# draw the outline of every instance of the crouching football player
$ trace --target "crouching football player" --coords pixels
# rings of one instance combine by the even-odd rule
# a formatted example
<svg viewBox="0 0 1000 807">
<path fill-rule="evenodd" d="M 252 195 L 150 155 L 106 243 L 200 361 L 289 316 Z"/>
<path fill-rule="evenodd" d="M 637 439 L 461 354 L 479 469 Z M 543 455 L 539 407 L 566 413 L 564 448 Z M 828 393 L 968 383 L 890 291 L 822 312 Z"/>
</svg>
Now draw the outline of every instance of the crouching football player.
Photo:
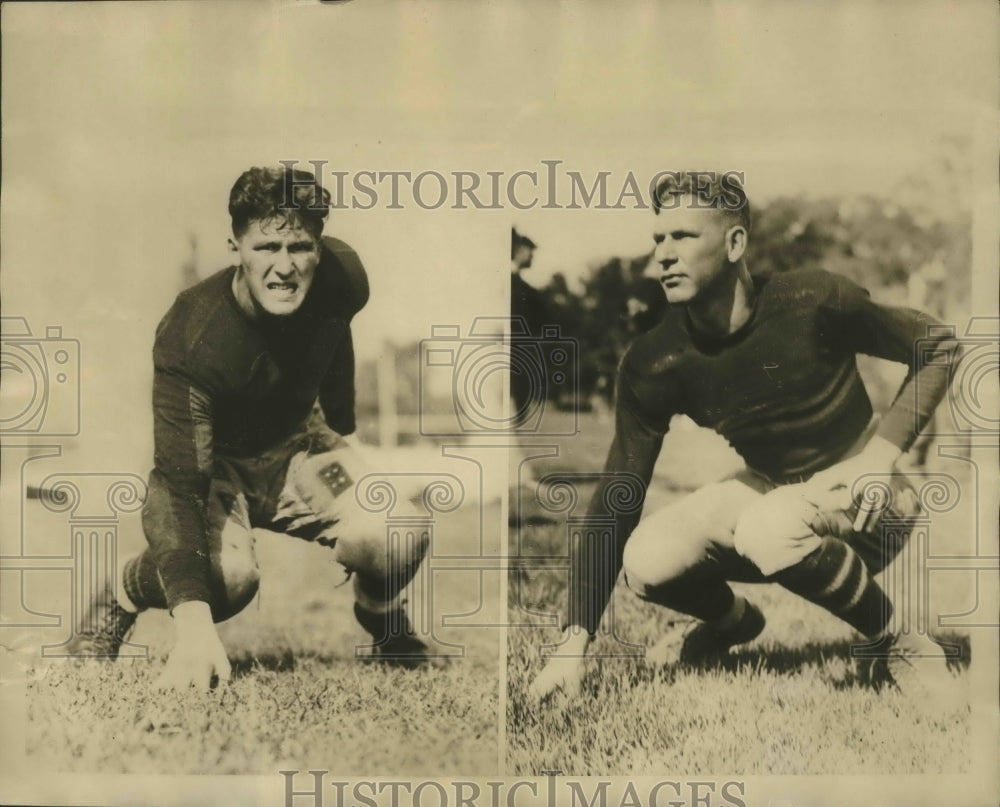
<svg viewBox="0 0 1000 807">
<path fill-rule="evenodd" d="M 903 539 L 884 543 L 876 518 L 859 517 L 854 484 L 867 475 L 887 480 L 893 496 L 885 514 L 905 529 L 885 532 L 906 535 L 905 524 L 919 513 L 918 497 L 902 475 L 893 472 L 894 462 L 909 448 L 946 392 L 950 370 L 958 354 L 954 340 L 943 339 L 918 353 L 913 347 L 935 321 L 915 310 L 877 304 L 854 281 L 822 270 L 793 270 L 767 279 L 751 277 L 746 260 L 750 223 L 745 194 L 733 176 L 716 176 L 711 183 L 700 173 L 666 175 L 653 199 L 655 255 L 669 307 L 660 325 L 634 340 L 618 368 L 615 434 L 605 466 L 609 480 L 598 486 L 588 512 L 594 517 L 615 519 L 615 547 L 603 547 L 600 528 L 586 532 L 575 548 L 570 584 L 570 619 L 561 645 L 533 683 L 532 693 L 540 698 L 559 688 L 577 691 L 583 674 L 585 652 L 596 631 L 622 566 L 628 586 L 643 599 L 700 619 L 680 648 L 681 663 L 700 664 L 719 659 L 733 647 L 757 638 L 766 624 L 763 612 L 731 588 L 728 582 L 774 582 L 835 614 L 870 640 L 880 658 L 877 674 L 917 693 L 950 685 L 945 658 L 939 645 L 890 633 L 893 606 L 874 577 L 901 551 Z M 747 463 L 743 472 L 702 488 L 639 521 L 640 511 L 611 513 L 604 493 L 615 474 L 630 473 L 647 486 L 672 416 L 682 413 L 725 437 Z M 855 362 L 859 352 L 906 364 L 910 369 L 888 413 L 876 420 Z"/>
<path fill-rule="evenodd" d="M 240 175 L 230 194 L 233 265 L 181 293 L 160 324 L 155 337 L 153 398 L 155 454 L 142 521 L 149 548 L 124 564 L 121 579 L 94 599 L 70 650 L 78 655 L 115 657 L 140 610 L 169 608 L 177 628 L 177 641 L 157 685 L 165 687 L 208 686 L 213 676 L 229 678 L 229 661 L 213 624 L 239 613 L 256 594 L 259 579 L 252 528 L 261 527 L 327 545 L 354 578 L 356 618 L 374 640 L 376 655 L 409 666 L 426 660 L 426 647 L 414 634 L 401 605 L 400 592 L 412 578 L 426 551 L 426 534 L 399 547 L 387 544 L 385 521 L 358 506 L 354 485 L 367 469 L 346 438 L 354 432 L 354 359 L 350 324 L 369 296 L 366 274 L 356 254 L 344 242 L 322 236 L 330 196 L 311 173 L 289 169 L 253 168 Z M 326 425 L 306 428 L 317 399 Z"/>
</svg>

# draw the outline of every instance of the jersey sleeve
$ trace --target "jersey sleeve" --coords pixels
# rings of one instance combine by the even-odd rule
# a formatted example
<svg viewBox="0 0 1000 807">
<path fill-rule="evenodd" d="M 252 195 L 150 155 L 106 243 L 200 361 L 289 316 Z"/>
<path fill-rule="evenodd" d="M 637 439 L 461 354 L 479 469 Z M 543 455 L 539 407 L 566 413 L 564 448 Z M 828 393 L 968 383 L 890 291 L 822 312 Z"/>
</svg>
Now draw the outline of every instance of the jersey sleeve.
<svg viewBox="0 0 1000 807">
<path fill-rule="evenodd" d="M 346 313 L 351 317 L 366 305 L 370 296 L 370 288 L 366 270 L 357 252 L 344 241 L 325 235 L 322 240 L 324 249 L 323 259 L 329 261 L 332 270 L 333 284 L 333 293 Z"/>
<path fill-rule="evenodd" d="M 337 348 L 331 365 L 321 384 L 319 399 L 326 423 L 334 431 L 343 436 L 352 434 L 356 430 L 355 407 L 355 359 L 351 334 L 349 328 L 345 336 Z"/>
<path fill-rule="evenodd" d="M 616 429 L 626 431 L 625 437 L 642 434 L 664 436 L 668 430 L 670 419 L 679 412 L 678 390 L 666 372 L 657 373 L 644 367 L 637 350 L 629 349 L 620 363 L 616 383 Z"/>
<path fill-rule="evenodd" d="M 596 633 L 621 569 L 625 544 L 640 519 L 645 495 L 671 417 L 677 410 L 672 401 L 669 380 L 662 377 L 637 385 L 641 378 L 631 354 L 627 353 L 619 367 L 614 438 L 588 509 L 586 528 L 579 531 L 572 547 L 569 623 L 584 627 L 592 636 Z M 622 482 L 628 487 L 635 485 L 639 491 L 639 499 L 619 509 L 612 504 L 617 498 L 608 495 L 610 486 Z"/>
<path fill-rule="evenodd" d="M 908 367 L 908 372 L 890 408 L 880 423 L 877 433 L 903 451 L 908 450 L 927 423 L 946 392 L 954 366 L 959 358 L 958 342 L 939 321 L 922 312 L 905 307 L 884 305 L 873 302 L 865 289 L 844 277 L 830 274 L 833 281 L 832 310 L 839 319 L 840 331 L 845 341 L 857 352 L 904 364 Z"/>
<path fill-rule="evenodd" d="M 210 602 L 209 573 L 210 566 L 207 527 L 207 499 L 211 478 L 213 450 L 212 424 L 213 408 L 211 395 L 194 381 L 185 370 L 182 352 L 174 341 L 176 336 L 169 312 L 158 331 L 154 352 L 153 406 L 154 424 L 154 467 L 151 477 L 149 505 L 144 509 L 143 524 L 164 586 L 168 608 L 172 609 L 182 602 L 196 600 Z"/>
</svg>

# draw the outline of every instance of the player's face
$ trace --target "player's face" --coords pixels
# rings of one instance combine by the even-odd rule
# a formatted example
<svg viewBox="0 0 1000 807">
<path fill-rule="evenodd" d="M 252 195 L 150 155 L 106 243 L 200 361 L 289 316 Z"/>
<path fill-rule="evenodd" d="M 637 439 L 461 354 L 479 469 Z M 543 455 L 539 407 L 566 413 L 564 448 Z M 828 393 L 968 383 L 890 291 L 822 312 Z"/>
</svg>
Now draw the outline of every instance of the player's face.
<svg viewBox="0 0 1000 807">
<path fill-rule="evenodd" d="M 660 210 L 654 221 L 653 237 L 655 244 L 654 256 L 659 266 L 661 284 L 670 303 L 687 303 L 712 293 L 730 265 L 726 243 L 727 228 L 725 219 L 714 210 L 692 207 L 690 196 L 683 196 L 676 207 Z"/>
<path fill-rule="evenodd" d="M 281 220 L 266 222 L 252 221 L 242 235 L 230 241 L 231 247 L 239 255 L 242 278 L 255 304 L 266 313 L 277 316 L 291 315 L 302 305 L 311 286 L 320 257 L 320 242 L 305 230 L 289 226 Z"/>
</svg>

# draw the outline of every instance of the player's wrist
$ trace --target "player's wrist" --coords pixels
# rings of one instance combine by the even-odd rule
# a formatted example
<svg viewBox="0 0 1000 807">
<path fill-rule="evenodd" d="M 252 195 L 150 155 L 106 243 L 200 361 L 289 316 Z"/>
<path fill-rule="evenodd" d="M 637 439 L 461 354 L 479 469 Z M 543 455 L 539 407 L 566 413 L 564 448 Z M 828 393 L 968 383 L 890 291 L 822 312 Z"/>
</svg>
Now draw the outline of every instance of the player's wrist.
<svg viewBox="0 0 1000 807">
<path fill-rule="evenodd" d="M 566 625 L 563 630 L 562 641 L 560 642 L 558 652 L 552 655 L 571 657 L 583 657 L 594 639 L 585 627 L 577 625 Z"/>
<path fill-rule="evenodd" d="M 175 606 L 171 613 L 178 631 L 179 636 L 186 636 L 203 635 L 208 632 L 215 633 L 215 628 L 209 603 L 201 601 L 194 600 L 181 603 Z"/>
</svg>

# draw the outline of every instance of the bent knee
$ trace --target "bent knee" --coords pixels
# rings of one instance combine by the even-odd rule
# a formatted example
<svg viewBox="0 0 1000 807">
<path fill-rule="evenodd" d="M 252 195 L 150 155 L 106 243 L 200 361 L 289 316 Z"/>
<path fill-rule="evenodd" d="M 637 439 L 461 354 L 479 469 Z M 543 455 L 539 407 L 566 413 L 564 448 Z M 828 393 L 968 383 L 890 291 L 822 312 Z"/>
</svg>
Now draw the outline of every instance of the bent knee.
<svg viewBox="0 0 1000 807">
<path fill-rule="evenodd" d="M 768 514 L 757 508 L 749 508 L 738 520 L 734 530 L 733 541 L 734 547 L 738 554 L 752 560 L 757 551 L 766 546 L 768 539 L 774 534 Z"/>
<path fill-rule="evenodd" d="M 708 552 L 707 541 L 702 537 L 684 532 L 671 536 L 652 536 L 648 532 L 633 535 L 625 545 L 623 563 L 626 585 L 641 598 L 647 598 L 652 592 L 681 577 L 706 557 Z"/>
<path fill-rule="evenodd" d="M 629 589 L 641 599 L 649 599 L 657 585 L 643 579 L 640 572 L 637 571 L 635 567 L 626 565 L 623 570 L 624 578 L 626 584 Z"/>
<path fill-rule="evenodd" d="M 381 533 L 376 529 L 360 531 L 348 528 L 337 540 L 337 560 L 348 569 L 369 576 L 382 577 L 411 573 L 420 565 L 427 553 L 430 543 L 429 529 L 423 528 L 401 530 L 388 532 L 382 524 Z"/>
<path fill-rule="evenodd" d="M 636 547 L 634 537 L 625 544 L 623 559 L 623 572 L 626 585 L 639 596 L 643 597 L 649 588 L 649 583 L 643 580 L 638 571 L 641 566 L 639 551 Z"/>
<path fill-rule="evenodd" d="M 217 564 L 213 564 L 213 596 L 211 606 L 214 621 L 221 622 L 234 616 L 245 608 L 253 599 L 259 590 L 260 574 L 256 559 L 252 551 L 223 551 L 219 556 Z"/>
</svg>

